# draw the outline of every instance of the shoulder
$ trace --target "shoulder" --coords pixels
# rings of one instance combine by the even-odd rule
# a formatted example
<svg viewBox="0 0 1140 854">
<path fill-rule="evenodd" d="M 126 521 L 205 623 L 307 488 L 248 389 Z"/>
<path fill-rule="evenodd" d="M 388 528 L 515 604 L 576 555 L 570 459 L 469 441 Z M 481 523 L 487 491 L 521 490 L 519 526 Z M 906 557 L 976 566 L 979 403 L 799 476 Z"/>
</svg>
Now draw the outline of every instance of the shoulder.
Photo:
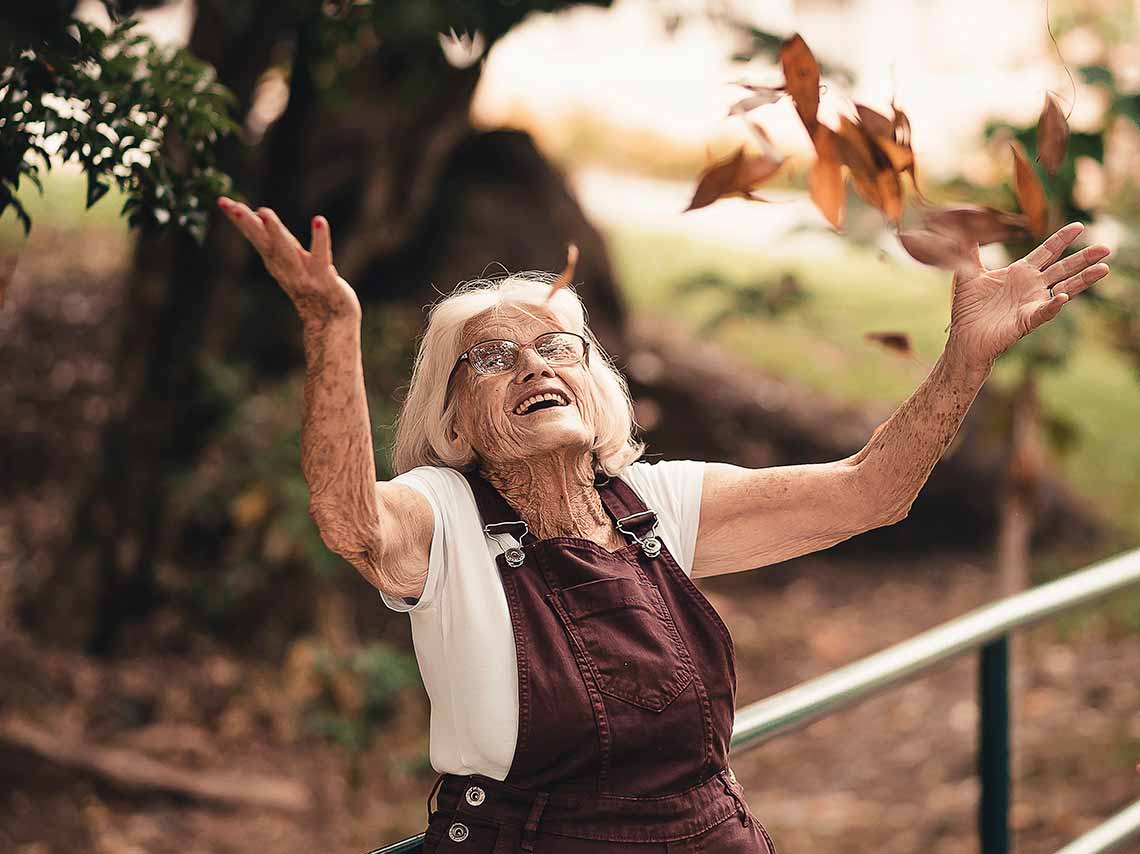
<svg viewBox="0 0 1140 854">
<path fill-rule="evenodd" d="M 639 461 L 627 466 L 618 473 L 618 477 L 625 481 L 635 490 L 668 491 L 699 489 L 703 482 L 705 462 L 696 460 L 663 460 L 655 462 Z"/>
<path fill-rule="evenodd" d="M 464 499 L 473 500 L 469 483 L 463 473 L 450 467 L 424 465 L 416 467 L 393 478 L 387 482 L 405 485 L 412 488 L 441 505 Z"/>
</svg>

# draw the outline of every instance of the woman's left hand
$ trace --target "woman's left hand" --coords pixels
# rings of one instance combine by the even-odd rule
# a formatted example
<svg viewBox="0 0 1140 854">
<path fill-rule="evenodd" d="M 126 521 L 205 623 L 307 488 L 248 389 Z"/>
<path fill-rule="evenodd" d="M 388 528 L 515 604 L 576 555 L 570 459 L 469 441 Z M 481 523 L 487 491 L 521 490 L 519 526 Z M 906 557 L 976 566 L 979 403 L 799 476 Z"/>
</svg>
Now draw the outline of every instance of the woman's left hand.
<svg viewBox="0 0 1140 854">
<path fill-rule="evenodd" d="M 1111 252 L 1106 245 L 1094 245 L 1058 261 L 1064 251 L 1085 229 L 1082 223 L 1070 223 L 1059 230 L 1025 257 L 1003 268 L 988 271 L 982 265 L 975 245 L 969 264 L 955 273 L 951 317 L 950 338 L 961 356 L 971 364 L 988 367 L 1016 342 L 1059 314 L 1065 304 L 1108 273 L 1109 265 L 1097 262 Z M 1049 298 L 1049 286 L 1053 288 L 1053 297 Z"/>
</svg>

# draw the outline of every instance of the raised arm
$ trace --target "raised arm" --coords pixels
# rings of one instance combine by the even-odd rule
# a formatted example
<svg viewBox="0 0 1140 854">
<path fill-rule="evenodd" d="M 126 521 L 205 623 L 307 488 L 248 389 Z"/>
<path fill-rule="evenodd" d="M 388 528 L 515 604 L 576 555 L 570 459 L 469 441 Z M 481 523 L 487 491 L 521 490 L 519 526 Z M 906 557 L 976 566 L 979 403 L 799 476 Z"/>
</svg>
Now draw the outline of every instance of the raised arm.
<svg viewBox="0 0 1140 854">
<path fill-rule="evenodd" d="M 424 497 L 404 484 L 377 482 L 361 355 L 361 307 L 352 289 L 332 265 L 330 228 L 322 216 L 313 219 L 312 251 L 305 250 L 268 207 L 254 213 L 245 205 L 223 198 L 218 205 L 257 249 L 269 271 L 291 299 L 301 319 L 306 363 L 301 441 L 301 467 L 310 490 L 309 511 L 326 545 L 353 565 L 369 583 L 388 594 L 403 597 L 420 596 L 426 579 L 433 524 L 432 510 Z"/>
<path fill-rule="evenodd" d="M 1107 265 L 1094 263 L 1108 254 L 1108 247 L 1096 245 L 1059 260 L 1065 248 L 1083 231 L 1080 223 L 1066 225 L 1026 257 L 1000 270 L 985 271 L 973 247 L 970 264 L 955 275 L 949 341 L 927 378 L 856 454 L 836 462 L 752 469 L 717 463 L 706 464 L 693 572 L 694 577 L 734 572 L 772 564 L 831 546 L 865 531 L 905 519 L 921 488 L 955 434 L 998 356 L 1020 339 L 1057 315 L 1068 301 L 1108 273 Z"/>
</svg>

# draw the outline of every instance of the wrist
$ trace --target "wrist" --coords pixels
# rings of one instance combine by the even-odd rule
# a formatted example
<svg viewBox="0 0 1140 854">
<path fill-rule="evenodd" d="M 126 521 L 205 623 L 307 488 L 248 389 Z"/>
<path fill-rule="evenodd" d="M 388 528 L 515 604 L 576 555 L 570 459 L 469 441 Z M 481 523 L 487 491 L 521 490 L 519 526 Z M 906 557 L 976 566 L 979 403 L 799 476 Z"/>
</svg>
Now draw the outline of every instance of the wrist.
<svg viewBox="0 0 1140 854">
<path fill-rule="evenodd" d="M 306 313 L 301 315 L 302 331 L 305 338 L 322 336 L 328 334 L 342 335 L 353 332 L 359 333 L 362 320 L 362 313 L 358 307 L 334 311 L 328 310 Z"/>
<path fill-rule="evenodd" d="M 979 358 L 960 347 L 955 340 L 949 339 L 942 355 L 941 360 L 949 372 L 954 376 L 969 382 L 979 384 L 983 383 L 990 373 L 996 359 Z"/>
</svg>

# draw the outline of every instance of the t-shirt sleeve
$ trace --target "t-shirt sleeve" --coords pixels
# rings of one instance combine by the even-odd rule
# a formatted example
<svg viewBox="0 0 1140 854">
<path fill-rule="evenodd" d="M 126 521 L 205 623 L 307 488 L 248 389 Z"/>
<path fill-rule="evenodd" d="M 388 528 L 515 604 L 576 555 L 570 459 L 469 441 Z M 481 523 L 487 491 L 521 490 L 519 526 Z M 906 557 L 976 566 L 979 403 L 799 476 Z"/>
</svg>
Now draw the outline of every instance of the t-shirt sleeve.
<svg viewBox="0 0 1140 854">
<path fill-rule="evenodd" d="M 691 577 L 699 524 L 705 462 L 693 460 L 675 460 L 677 461 L 639 462 L 631 464 L 622 475 L 649 507 L 657 512 L 661 532 L 674 557 L 686 575 Z"/>
<path fill-rule="evenodd" d="M 444 582 L 446 570 L 445 564 L 447 528 L 444 517 L 444 508 L 448 506 L 445 492 L 447 488 L 447 483 L 428 467 L 420 467 L 393 478 L 391 482 L 397 482 L 414 489 L 425 497 L 431 507 L 433 516 L 433 530 L 429 556 L 428 571 L 422 595 L 417 599 L 413 597 L 406 599 L 379 591 L 383 602 L 391 609 L 400 612 L 410 612 L 424 610 L 435 604 Z"/>
</svg>

